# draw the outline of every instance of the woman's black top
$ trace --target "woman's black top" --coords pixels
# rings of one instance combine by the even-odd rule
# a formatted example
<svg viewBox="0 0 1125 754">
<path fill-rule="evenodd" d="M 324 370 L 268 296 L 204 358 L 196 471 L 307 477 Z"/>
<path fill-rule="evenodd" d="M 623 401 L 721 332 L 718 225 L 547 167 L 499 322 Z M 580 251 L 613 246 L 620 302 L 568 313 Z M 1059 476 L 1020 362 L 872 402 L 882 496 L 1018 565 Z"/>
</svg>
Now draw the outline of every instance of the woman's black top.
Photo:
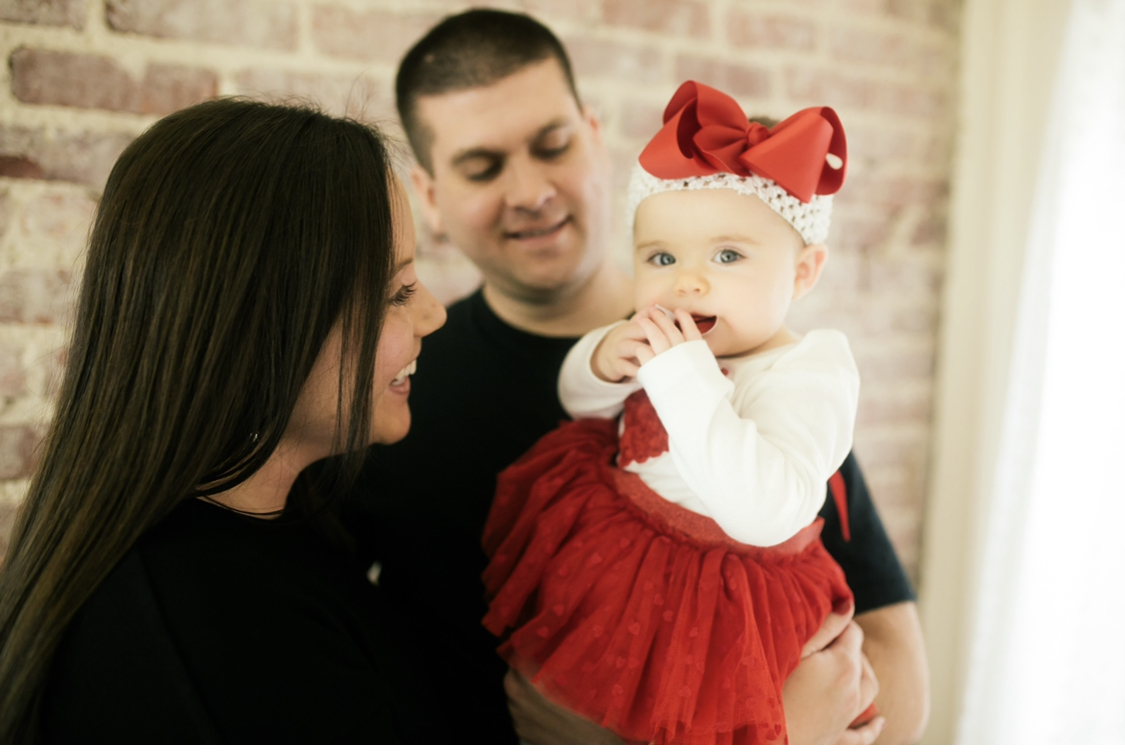
<svg viewBox="0 0 1125 754">
<path fill-rule="evenodd" d="M 41 739 L 46 742 L 125 743 L 252 742 L 410 742 L 443 738 L 441 713 L 425 701 L 426 687 L 410 657 L 402 653 L 402 636 L 414 630 L 386 606 L 355 561 L 310 522 L 258 521 L 197 500 L 188 500 L 139 540 L 78 613 L 55 656 L 41 710 Z"/>
</svg>

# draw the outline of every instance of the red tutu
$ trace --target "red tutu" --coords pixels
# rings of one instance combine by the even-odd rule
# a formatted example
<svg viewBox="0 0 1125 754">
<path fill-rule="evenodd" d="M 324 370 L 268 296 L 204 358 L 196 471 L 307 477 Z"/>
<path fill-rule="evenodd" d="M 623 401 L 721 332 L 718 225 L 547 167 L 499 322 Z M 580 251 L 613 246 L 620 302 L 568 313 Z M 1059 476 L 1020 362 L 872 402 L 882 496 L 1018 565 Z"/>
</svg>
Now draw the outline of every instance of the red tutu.
<svg viewBox="0 0 1125 754">
<path fill-rule="evenodd" d="M 660 743 L 783 743 L 787 740 L 781 694 L 783 682 L 798 664 L 802 648 L 836 604 L 852 599 L 841 570 L 819 543 L 820 520 L 777 547 L 758 548 L 733 541 L 713 521 L 660 498 L 632 474 L 616 468 L 617 428 L 612 420 L 583 420 L 562 425 L 501 474 L 483 543 L 491 562 L 483 577 L 491 607 L 483 622 L 492 633 L 507 638 L 499 650 L 510 665 L 531 679 L 548 697 L 632 741 Z"/>
</svg>

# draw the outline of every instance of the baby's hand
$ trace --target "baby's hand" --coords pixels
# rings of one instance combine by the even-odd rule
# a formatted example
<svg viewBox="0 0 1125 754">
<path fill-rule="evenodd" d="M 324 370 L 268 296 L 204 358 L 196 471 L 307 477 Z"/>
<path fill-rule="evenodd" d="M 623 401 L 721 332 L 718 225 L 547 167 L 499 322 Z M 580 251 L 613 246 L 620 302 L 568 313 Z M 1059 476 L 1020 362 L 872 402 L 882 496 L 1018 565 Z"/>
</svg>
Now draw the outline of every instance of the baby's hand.
<svg viewBox="0 0 1125 754">
<path fill-rule="evenodd" d="M 620 382 L 625 379 L 635 377 L 639 369 L 640 364 L 637 359 L 637 349 L 645 345 L 645 332 L 637 323 L 635 318 L 610 330 L 599 344 L 591 358 L 591 369 L 599 379 L 609 382 Z"/>
<path fill-rule="evenodd" d="M 674 313 L 675 321 L 662 309 L 654 305 L 638 313 L 633 320 L 643 330 L 647 344 L 642 344 L 636 351 L 636 358 L 641 366 L 672 347 L 690 341 L 704 339 L 690 314 L 682 309 L 676 309 Z"/>
</svg>

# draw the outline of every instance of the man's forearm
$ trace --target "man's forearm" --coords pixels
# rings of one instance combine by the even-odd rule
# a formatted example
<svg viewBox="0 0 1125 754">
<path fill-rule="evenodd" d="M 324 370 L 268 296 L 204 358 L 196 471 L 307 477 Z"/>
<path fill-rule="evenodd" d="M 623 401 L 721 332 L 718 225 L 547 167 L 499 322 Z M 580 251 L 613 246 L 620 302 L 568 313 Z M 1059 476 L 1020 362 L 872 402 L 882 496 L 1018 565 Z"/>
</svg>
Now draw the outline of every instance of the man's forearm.
<svg viewBox="0 0 1125 754">
<path fill-rule="evenodd" d="M 886 727 L 875 743 L 896 744 L 915 743 L 924 731 L 929 711 L 929 677 L 923 640 L 916 605 L 912 602 L 904 602 L 856 615 L 854 619 L 864 631 L 863 651 L 869 659 L 879 683 L 879 691 L 876 700 L 880 713 L 886 717 Z"/>
</svg>

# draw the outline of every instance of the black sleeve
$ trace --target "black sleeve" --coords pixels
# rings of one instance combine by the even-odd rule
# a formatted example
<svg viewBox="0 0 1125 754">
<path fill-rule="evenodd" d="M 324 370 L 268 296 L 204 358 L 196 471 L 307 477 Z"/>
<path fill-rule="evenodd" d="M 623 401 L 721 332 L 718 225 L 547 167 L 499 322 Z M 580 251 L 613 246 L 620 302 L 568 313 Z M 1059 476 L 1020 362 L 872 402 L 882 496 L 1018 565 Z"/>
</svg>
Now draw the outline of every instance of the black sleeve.
<svg viewBox="0 0 1125 754">
<path fill-rule="evenodd" d="M 81 743 L 89 744 L 218 743 L 220 738 L 171 642 L 158 611 L 139 554 L 134 550 L 117 566 L 79 612 L 56 653 L 42 707 L 40 738 L 44 744 Z"/>
<path fill-rule="evenodd" d="M 825 547 L 842 568 L 855 597 L 857 614 L 905 601 L 914 601 L 916 597 L 908 578 L 900 563 L 874 506 L 859 466 L 853 454 L 849 453 L 840 470 L 846 487 L 848 527 L 850 531 L 850 540 L 845 540 L 841 520 L 831 488 L 820 515 L 825 521 L 822 538 Z"/>
<path fill-rule="evenodd" d="M 433 713 L 411 680 L 409 662 L 396 656 L 401 643 L 394 620 L 381 609 L 377 591 L 309 533 L 279 525 L 265 532 L 265 522 L 248 522 L 232 537 L 222 529 L 185 536 L 183 525 L 165 538 L 150 537 L 122 561 L 81 609 L 55 659 L 48 687 L 42 737 L 47 741 L 91 743 L 400 743 L 431 735 L 440 725 L 422 718 Z M 196 511 L 197 517 L 230 516 L 216 509 Z"/>
</svg>

